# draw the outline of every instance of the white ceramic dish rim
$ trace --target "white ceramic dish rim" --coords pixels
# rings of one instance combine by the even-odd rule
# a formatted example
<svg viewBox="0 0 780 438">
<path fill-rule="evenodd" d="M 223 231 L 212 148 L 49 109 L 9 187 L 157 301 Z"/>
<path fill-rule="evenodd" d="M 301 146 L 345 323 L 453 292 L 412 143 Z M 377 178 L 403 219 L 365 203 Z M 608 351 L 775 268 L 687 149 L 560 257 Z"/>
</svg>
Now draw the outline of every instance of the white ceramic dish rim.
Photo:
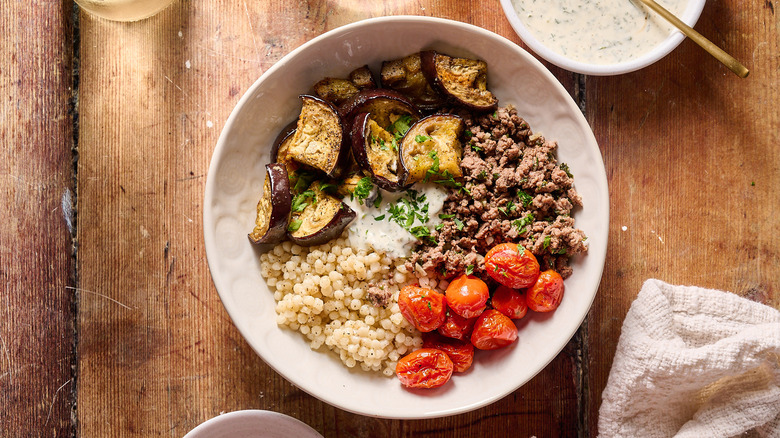
<svg viewBox="0 0 780 438">
<path fill-rule="evenodd" d="M 587 128 L 587 123 L 568 93 L 552 74 L 537 60 L 520 47 L 506 38 L 473 25 L 445 19 L 417 16 L 391 16 L 364 20 L 337 28 L 315 38 L 292 51 L 265 72 L 244 94 L 227 120 L 214 152 L 207 177 L 204 205 L 204 236 L 208 262 L 214 283 L 229 315 L 251 347 L 277 372 L 308 393 L 335 406 L 355 413 L 384 418 L 418 419 L 439 417 L 467 412 L 495 402 L 525 384 L 552 361 L 572 337 L 586 316 L 595 296 L 600 280 L 606 254 L 606 242 L 609 207 L 606 176 L 596 141 L 590 129 L 586 130 L 587 142 L 593 153 L 598 154 L 598 186 L 600 203 L 592 207 L 602 212 L 599 218 L 604 220 L 598 229 L 604 240 L 596 249 L 592 246 L 587 257 L 600 261 L 597 272 L 592 272 L 596 277 L 588 302 L 577 316 L 577 321 L 572 321 L 568 324 L 565 338 L 556 339 L 555 345 L 556 353 L 545 359 L 544 364 L 519 383 L 510 385 L 477 401 L 454 407 L 440 409 L 435 407 L 422 411 L 416 407 L 388 413 L 369 410 L 363 406 L 341 402 L 334 396 L 319 391 L 317 387 L 296 376 L 285 373 L 281 363 L 274 358 L 265 357 L 253 342 L 247 328 L 237 319 L 238 309 L 233 308 L 233 304 L 225 295 L 229 289 L 227 279 L 221 277 L 220 272 L 213 269 L 216 264 L 216 236 L 210 232 L 215 227 L 215 220 L 209 208 L 215 192 L 215 178 L 222 150 L 225 146 L 227 134 L 232 129 L 241 107 L 248 102 L 262 82 L 300 53 L 323 39 L 348 32 L 361 26 L 380 25 L 391 25 L 398 22 L 406 22 L 430 24 L 444 24 L 453 28 L 483 35 L 511 49 L 520 57 L 540 72 L 558 92 L 567 96 L 569 109 L 577 114 L 577 120 Z"/>
<path fill-rule="evenodd" d="M 532 51 L 556 66 L 578 73 L 597 76 L 608 76 L 629 73 L 651 65 L 664 57 L 677 47 L 685 37 L 682 33 L 676 30 L 667 38 L 650 51 L 641 56 L 626 62 L 611 64 L 593 64 L 574 60 L 552 50 L 539 41 L 523 24 L 512 4 L 512 0 L 501 0 L 502 7 L 511 26 Z M 703 10 L 706 0 L 690 0 L 680 19 L 687 24 L 692 27 L 696 24 Z"/>
<path fill-rule="evenodd" d="M 269 436 L 264 431 L 272 430 L 277 433 L 273 436 L 281 436 L 283 431 L 285 436 L 294 436 L 298 438 L 322 438 L 321 434 L 305 423 L 293 417 L 277 412 L 265 410 L 242 410 L 225 413 L 209 419 L 197 426 L 185 435 L 184 438 L 209 438 L 231 436 L 237 438 Z M 256 429 L 261 423 L 265 429 Z M 244 434 L 248 431 L 252 431 L 250 435 Z"/>
</svg>

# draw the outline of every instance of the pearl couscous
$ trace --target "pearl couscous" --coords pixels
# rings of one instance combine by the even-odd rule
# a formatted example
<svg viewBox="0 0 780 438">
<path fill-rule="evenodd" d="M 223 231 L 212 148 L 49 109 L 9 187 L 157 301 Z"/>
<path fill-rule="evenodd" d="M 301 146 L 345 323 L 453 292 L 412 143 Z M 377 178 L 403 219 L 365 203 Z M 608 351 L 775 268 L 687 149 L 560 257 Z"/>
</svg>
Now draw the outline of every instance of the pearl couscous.
<svg viewBox="0 0 780 438">
<path fill-rule="evenodd" d="M 324 346 L 336 353 L 344 364 L 351 368 L 359 365 L 364 371 L 378 371 L 387 376 L 394 375 L 398 358 L 422 346 L 421 334 L 401 315 L 397 300 L 400 287 L 415 282 L 431 287 L 443 287 L 424 277 L 419 279 L 407 270 L 404 259 L 394 260 L 385 254 L 366 249 L 354 249 L 344 236 L 319 246 L 305 247 L 286 241 L 261 256 L 261 273 L 274 294 L 276 303 L 277 325 L 300 331 L 308 340 L 313 351 Z M 368 297 L 368 289 L 379 287 L 390 297 L 383 307 Z"/>
</svg>

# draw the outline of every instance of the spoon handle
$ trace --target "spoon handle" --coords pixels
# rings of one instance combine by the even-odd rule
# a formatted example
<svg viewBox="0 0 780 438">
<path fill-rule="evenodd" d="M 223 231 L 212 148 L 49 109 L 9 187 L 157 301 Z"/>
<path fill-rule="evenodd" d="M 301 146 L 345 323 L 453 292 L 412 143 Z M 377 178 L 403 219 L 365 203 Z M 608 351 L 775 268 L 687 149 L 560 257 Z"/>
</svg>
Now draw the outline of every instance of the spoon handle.
<svg viewBox="0 0 780 438">
<path fill-rule="evenodd" d="M 748 76 L 749 70 L 736 59 L 686 24 L 670 12 L 658 4 L 653 0 L 639 0 L 643 3 L 657 13 L 676 27 L 685 35 L 722 63 L 738 76 L 744 78 Z"/>
</svg>

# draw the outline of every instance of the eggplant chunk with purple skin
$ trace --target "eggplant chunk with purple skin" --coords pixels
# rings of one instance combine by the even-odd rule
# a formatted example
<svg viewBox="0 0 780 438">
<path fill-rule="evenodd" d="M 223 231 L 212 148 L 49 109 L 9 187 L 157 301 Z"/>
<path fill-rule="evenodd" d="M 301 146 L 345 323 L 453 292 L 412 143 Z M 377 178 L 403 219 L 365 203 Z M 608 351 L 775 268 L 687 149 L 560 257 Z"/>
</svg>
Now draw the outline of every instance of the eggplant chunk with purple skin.
<svg viewBox="0 0 780 438">
<path fill-rule="evenodd" d="M 359 90 L 372 89 L 377 88 L 376 82 L 371 71 L 366 64 L 363 66 L 358 68 L 349 73 L 349 79 Z"/>
<path fill-rule="evenodd" d="M 354 119 L 352 133 L 352 154 L 363 169 L 371 175 L 372 179 L 377 186 L 389 191 L 396 191 L 400 189 L 399 180 L 399 158 L 398 145 L 393 134 L 383 128 L 371 118 L 369 113 L 362 113 Z"/>
<path fill-rule="evenodd" d="M 322 244 L 340 236 L 343 231 L 356 217 L 356 213 L 342 201 L 324 192 L 325 185 L 316 180 L 306 191 L 295 196 L 292 202 L 292 217 L 287 229 L 289 238 L 296 243 L 302 246 L 310 246 Z"/>
<path fill-rule="evenodd" d="M 423 110 L 430 110 L 440 107 L 445 101 L 437 91 L 432 88 L 422 71 L 420 52 L 398 59 L 383 62 L 381 67 L 380 74 L 381 83 L 383 87 L 389 88 L 407 95 L 413 103 Z"/>
<path fill-rule="evenodd" d="M 350 131 L 355 117 L 362 113 L 369 113 L 375 122 L 384 129 L 391 131 L 398 127 L 397 121 L 402 118 L 414 122 L 422 116 L 419 111 L 410 100 L 398 92 L 387 89 L 368 89 L 361 92 L 343 104 L 340 110 Z M 407 127 L 412 124 L 408 122 Z"/>
<path fill-rule="evenodd" d="M 288 175 L 291 175 L 301 167 L 301 165 L 290 157 L 288 153 L 289 146 L 294 136 L 297 125 L 297 120 L 287 125 L 280 133 L 279 133 L 272 146 L 271 153 L 271 158 L 273 162 L 283 164 L 287 171 Z"/>
<path fill-rule="evenodd" d="M 451 57 L 434 51 L 420 51 L 422 72 L 435 89 L 454 102 L 476 111 L 492 111 L 498 106 L 498 98 L 487 89 L 487 63 L 481 60 Z"/>
<path fill-rule="evenodd" d="M 301 95 L 303 104 L 294 135 L 287 149 L 287 155 L 292 159 L 298 162 L 320 170 L 330 177 L 337 177 L 342 171 L 350 149 L 339 114 L 331 104 L 320 98 L 308 95 Z"/>
<path fill-rule="evenodd" d="M 266 164 L 266 174 L 262 196 L 257 205 L 257 213 L 254 230 L 248 235 L 251 242 L 256 244 L 265 243 L 277 243 L 282 241 L 286 235 L 290 218 L 292 199 L 287 172 L 283 164 L 279 163 Z"/>
<path fill-rule="evenodd" d="M 401 172 L 400 183 L 404 186 L 420 181 L 436 181 L 449 178 L 457 178 L 463 176 L 460 166 L 463 150 L 459 138 L 464 128 L 463 119 L 453 114 L 435 114 L 422 119 L 415 123 L 405 135 L 400 146 L 400 166 Z"/>
</svg>

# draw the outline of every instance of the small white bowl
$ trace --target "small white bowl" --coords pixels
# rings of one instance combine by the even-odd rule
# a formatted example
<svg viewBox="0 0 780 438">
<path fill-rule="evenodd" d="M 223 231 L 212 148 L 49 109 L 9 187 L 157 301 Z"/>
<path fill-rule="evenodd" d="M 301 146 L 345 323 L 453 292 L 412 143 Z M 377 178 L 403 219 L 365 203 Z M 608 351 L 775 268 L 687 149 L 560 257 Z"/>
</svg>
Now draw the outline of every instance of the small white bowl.
<svg viewBox="0 0 780 438">
<path fill-rule="evenodd" d="M 276 412 L 261 410 L 243 410 L 223 414 L 208 420 L 198 426 L 185 435 L 184 438 L 286 438 L 290 437 L 303 438 L 322 438 L 322 435 L 301 421 L 289 416 Z"/>
<path fill-rule="evenodd" d="M 604 64 L 588 63 L 572 59 L 549 48 L 537 39 L 533 32 L 526 27 L 518 15 L 517 11 L 513 5 L 513 0 L 500 0 L 504 11 L 512 27 L 518 35 L 529 47 L 535 53 L 549 62 L 567 70 L 578 73 L 597 76 L 607 76 L 627 73 L 638 70 L 654 63 L 668 54 L 679 45 L 685 37 L 681 32 L 675 31 L 651 50 L 631 60 L 610 64 Z M 686 8 L 679 18 L 691 27 L 695 25 L 702 12 L 706 0 L 689 0 Z"/>
</svg>

